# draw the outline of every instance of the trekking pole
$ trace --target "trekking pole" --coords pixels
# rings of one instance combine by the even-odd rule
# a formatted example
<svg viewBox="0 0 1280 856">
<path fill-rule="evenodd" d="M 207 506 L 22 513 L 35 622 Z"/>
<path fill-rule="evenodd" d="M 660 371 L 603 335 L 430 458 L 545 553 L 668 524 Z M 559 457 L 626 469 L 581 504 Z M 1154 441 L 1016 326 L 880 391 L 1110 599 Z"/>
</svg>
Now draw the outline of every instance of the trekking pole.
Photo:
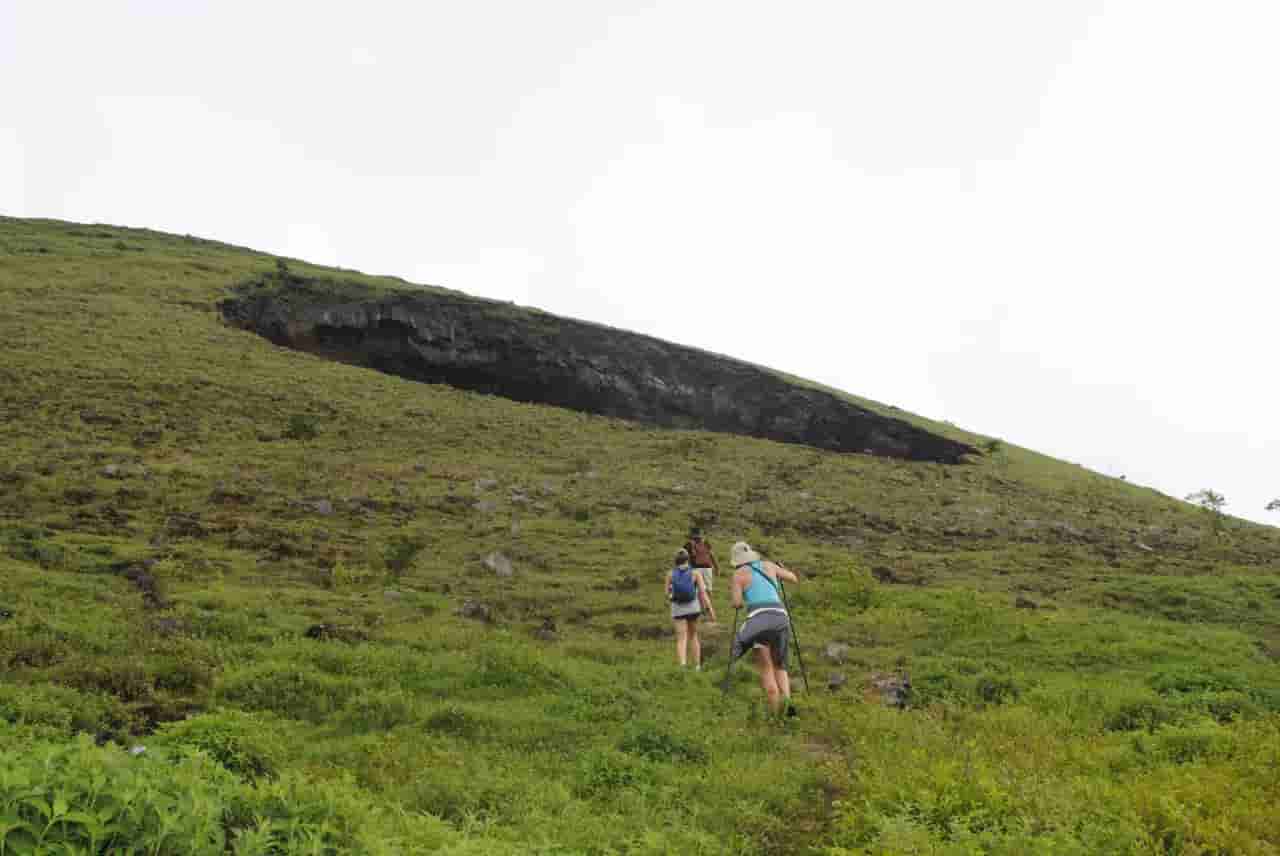
<svg viewBox="0 0 1280 856">
<path fill-rule="evenodd" d="M 791 632 L 792 639 L 795 645 L 796 653 L 800 668 L 806 692 L 810 691 L 807 679 L 807 673 L 804 666 L 801 647 L 796 633 L 794 621 L 792 617 L 792 613 L 786 593 L 783 581 L 779 577 L 778 581 L 779 587 L 787 614 Z"/>
<path fill-rule="evenodd" d="M 733 646 L 736 639 L 737 628 L 738 624 L 739 608 L 735 607 L 733 626 L 733 632 L 730 639 L 728 657 L 725 676 L 722 683 L 722 694 L 727 694 L 729 686 L 730 672 L 734 661 L 733 652 Z"/>
</svg>

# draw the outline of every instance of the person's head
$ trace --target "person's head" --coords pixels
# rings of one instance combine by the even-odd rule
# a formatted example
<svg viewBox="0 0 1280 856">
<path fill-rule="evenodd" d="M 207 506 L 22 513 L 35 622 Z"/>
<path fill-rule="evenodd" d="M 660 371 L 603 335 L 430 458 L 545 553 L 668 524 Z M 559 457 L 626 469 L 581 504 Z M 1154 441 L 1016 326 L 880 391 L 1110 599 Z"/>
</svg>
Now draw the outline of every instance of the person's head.
<svg viewBox="0 0 1280 856">
<path fill-rule="evenodd" d="M 755 551 L 746 542 L 741 541 L 734 543 L 731 549 L 731 563 L 735 568 L 761 559 L 760 555 Z"/>
<path fill-rule="evenodd" d="M 692 527 L 689 534 L 690 539 L 694 541 L 699 541 L 703 539 L 702 530 L 698 527 Z"/>
<path fill-rule="evenodd" d="M 681 548 L 675 555 L 675 566 L 680 567 L 689 564 L 690 560 L 689 552 Z"/>
</svg>

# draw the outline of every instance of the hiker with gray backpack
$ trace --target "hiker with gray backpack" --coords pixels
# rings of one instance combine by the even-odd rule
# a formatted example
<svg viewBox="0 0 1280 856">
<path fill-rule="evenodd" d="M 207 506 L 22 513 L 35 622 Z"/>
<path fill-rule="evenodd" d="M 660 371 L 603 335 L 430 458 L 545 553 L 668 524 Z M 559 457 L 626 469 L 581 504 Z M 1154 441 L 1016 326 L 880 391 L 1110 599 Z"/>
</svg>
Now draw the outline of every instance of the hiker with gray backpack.
<svg viewBox="0 0 1280 856">
<path fill-rule="evenodd" d="M 727 690 L 729 669 L 734 661 L 751 649 L 768 705 L 774 713 L 795 716 L 795 709 L 791 704 L 791 690 L 787 663 L 793 632 L 786 598 L 784 581 L 795 583 L 799 578 L 792 572 L 779 564 L 764 559 L 745 542 L 736 542 L 731 549 L 731 560 L 734 570 L 731 580 L 731 596 L 735 611 L 735 633 L 726 670 L 725 685 Z M 747 616 L 740 628 L 736 628 L 738 611 L 745 605 Z"/>
<path fill-rule="evenodd" d="M 666 576 L 666 592 L 670 605 L 676 638 L 676 648 L 678 663 L 682 668 L 687 666 L 690 646 L 696 668 L 700 671 L 702 667 L 700 641 L 698 635 L 697 623 L 704 611 L 712 622 L 716 621 L 714 606 L 711 602 L 703 576 L 697 569 L 691 567 L 689 553 L 682 549 L 675 555 L 675 566 Z"/>
</svg>

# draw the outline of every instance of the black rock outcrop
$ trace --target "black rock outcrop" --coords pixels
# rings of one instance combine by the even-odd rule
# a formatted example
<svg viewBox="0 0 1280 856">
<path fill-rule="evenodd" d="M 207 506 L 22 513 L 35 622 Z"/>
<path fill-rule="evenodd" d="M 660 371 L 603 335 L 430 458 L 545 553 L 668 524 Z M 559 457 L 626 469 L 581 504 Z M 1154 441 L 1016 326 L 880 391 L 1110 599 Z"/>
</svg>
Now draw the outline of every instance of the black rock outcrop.
<svg viewBox="0 0 1280 856">
<path fill-rule="evenodd" d="M 407 378 L 662 426 L 742 434 L 838 451 L 954 463 L 973 448 L 859 406 L 825 391 L 799 386 L 770 371 L 740 361 L 642 335 L 450 292 L 431 290 L 359 299 L 295 278 L 277 290 L 264 283 L 251 284 L 219 305 L 225 319 L 282 345 Z"/>
</svg>

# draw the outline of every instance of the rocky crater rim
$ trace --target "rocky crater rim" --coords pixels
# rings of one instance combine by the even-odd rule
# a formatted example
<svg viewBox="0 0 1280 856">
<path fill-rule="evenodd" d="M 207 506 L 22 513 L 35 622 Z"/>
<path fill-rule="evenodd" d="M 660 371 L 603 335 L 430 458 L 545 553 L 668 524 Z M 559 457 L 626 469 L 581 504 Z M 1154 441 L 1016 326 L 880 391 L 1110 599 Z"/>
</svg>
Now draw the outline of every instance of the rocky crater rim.
<svg viewBox="0 0 1280 856">
<path fill-rule="evenodd" d="M 234 295 L 218 304 L 226 322 L 257 333 L 275 344 L 422 382 L 444 384 L 524 402 L 546 404 L 668 428 L 695 429 L 750 436 L 841 452 L 953 464 L 978 451 L 970 446 L 863 407 L 825 391 L 797 385 L 764 368 L 657 338 L 437 289 L 379 294 L 365 287 L 275 273 L 237 287 Z"/>
</svg>

